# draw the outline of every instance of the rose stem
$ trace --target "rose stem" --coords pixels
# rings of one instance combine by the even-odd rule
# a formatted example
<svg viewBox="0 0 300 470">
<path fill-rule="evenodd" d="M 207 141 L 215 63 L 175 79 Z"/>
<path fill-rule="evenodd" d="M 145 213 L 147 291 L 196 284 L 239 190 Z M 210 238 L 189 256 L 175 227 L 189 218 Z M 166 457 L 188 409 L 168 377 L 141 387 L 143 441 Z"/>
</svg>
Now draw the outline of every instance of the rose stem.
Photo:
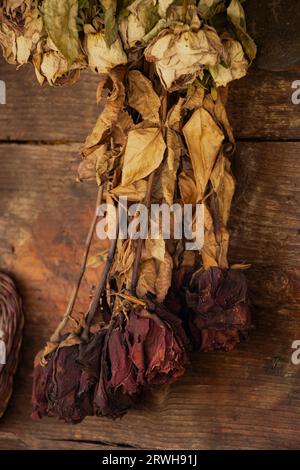
<svg viewBox="0 0 300 470">
<path fill-rule="evenodd" d="M 141 257 L 142 253 L 143 243 L 144 239 L 140 238 L 138 240 L 135 259 L 133 269 L 133 271 L 131 283 L 131 287 L 130 291 L 131 295 L 136 296 L 136 290 L 138 279 L 139 270 Z M 146 196 L 145 194 L 144 204 L 148 210 L 150 206 L 151 200 L 151 195 L 153 187 L 155 172 L 156 171 L 152 172 L 148 178 L 147 183 Z"/>
<path fill-rule="evenodd" d="M 98 191 L 95 210 L 94 214 L 85 244 L 82 262 L 81 263 L 79 275 L 77 281 L 75 285 L 69 302 L 65 314 L 62 319 L 56 330 L 49 340 L 52 342 L 59 342 L 60 340 L 61 333 L 65 327 L 72 313 L 78 294 L 85 271 L 89 252 L 97 220 L 97 210 L 102 200 L 103 196 L 103 186 L 101 186 Z"/>
<path fill-rule="evenodd" d="M 81 337 L 82 341 L 86 342 L 89 338 L 89 330 L 94 317 L 99 307 L 100 300 L 104 293 L 108 275 L 112 265 L 114 258 L 118 239 L 119 231 L 119 214 L 117 214 L 116 221 L 116 229 L 115 238 L 111 242 L 110 248 L 108 254 L 103 271 L 102 272 L 100 280 L 90 308 L 86 318 L 86 323 L 83 331 Z"/>
<path fill-rule="evenodd" d="M 221 243 L 222 238 L 221 231 L 221 221 L 220 216 L 219 205 L 217 197 L 217 195 L 214 190 L 213 193 L 210 198 L 210 205 L 213 221 L 215 234 L 217 243 Z"/>
<path fill-rule="evenodd" d="M 130 293 L 131 295 L 136 296 L 136 291 L 138 280 L 139 270 L 142 253 L 143 243 L 144 240 L 141 237 L 138 241 L 135 260 L 134 262 Z M 156 171 L 153 171 L 148 178 L 147 185 L 146 193 L 144 201 L 144 205 L 145 205 L 148 211 L 150 207 L 151 201 L 151 197 L 154 181 Z M 161 116 L 163 125 L 164 127 L 167 115 L 168 103 L 168 92 L 163 88 L 163 96 L 161 108 Z M 166 133 L 165 126 L 163 129 L 164 138 Z"/>
</svg>

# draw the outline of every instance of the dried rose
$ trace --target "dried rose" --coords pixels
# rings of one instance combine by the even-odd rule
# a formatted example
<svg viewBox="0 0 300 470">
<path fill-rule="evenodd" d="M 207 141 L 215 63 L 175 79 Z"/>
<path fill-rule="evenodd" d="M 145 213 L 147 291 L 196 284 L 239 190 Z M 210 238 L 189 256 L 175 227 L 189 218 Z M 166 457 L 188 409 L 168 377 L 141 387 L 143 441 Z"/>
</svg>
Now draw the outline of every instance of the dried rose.
<svg viewBox="0 0 300 470">
<path fill-rule="evenodd" d="M 247 333 L 251 325 L 251 319 L 247 289 L 246 279 L 244 275 L 241 271 L 233 269 L 222 269 L 213 267 L 205 271 L 197 273 L 193 277 L 189 288 L 186 293 L 186 297 L 187 307 L 193 311 L 191 321 L 193 334 L 198 333 L 202 343 L 201 348 L 206 351 L 217 349 L 231 350 L 238 343 L 243 335 Z"/>
<path fill-rule="evenodd" d="M 5 58 L 8 63 L 22 65 L 28 62 L 43 35 L 43 21 L 39 9 L 31 6 L 31 1 L 28 0 L 23 2 L 13 2 L 14 4 L 10 8 L 6 7 L 2 12 L 0 11 L 0 44 Z"/>
<path fill-rule="evenodd" d="M 4 413 L 12 393 L 13 383 L 13 379 L 18 362 L 20 346 L 21 346 L 23 325 L 24 321 L 21 298 L 17 292 L 15 284 L 7 275 L 0 273 L 0 418 Z"/>
<path fill-rule="evenodd" d="M 152 40 L 145 50 L 145 57 L 147 61 L 155 63 L 157 72 L 164 87 L 170 91 L 174 91 L 184 87 L 195 80 L 196 76 L 203 72 L 204 67 L 208 67 L 217 66 L 223 58 L 224 52 L 224 48 L 218 35 L 212 27 L 205 26 L 197 31 L 190 30 L 186 24 L 172 29 L 165 29 Z"/>
<path fill-rule="evenodd" d="M 124 414 L 133 403 L 143 388 L 153 385 L 169 383 L 182 375 L 186 370 L 188 363 L 188 343 L 180 320 L 159 304 L 152 304 L 145 308 L 135 308 L 126 314 L 119 314 L 113 318 L 105 339 L 101 363 L 101 370 L 99 383 L 95 395 L 95 405 L 97 414 L 114 417 Z"/>
<path fill-rule="evenodd" d="M 72 336 L 59 345 L 50 345 L 50 353 L 44 352 L 41 359 L 41 355 L 37 356 L 34 372 L 32 398 L 33 410 L 32 417 L 36 419 L 45 416 L 56 417 L 68 423 L 80 423 L 86 416 L 93 415 L 93 399 L 95 386 L 98 379 L 100 359 L 103 341 L 103 331 L 92 336 L 91 340 L 86 344 L 80 342 L 79 338 Z"/>
<path fill-rule="evenodd" d="M 244 77 L 247 73 L 248 68 L 249 64 L 246 58 L 241 43 L 233 39 L 229 36 L 227 36 L 222 39 L 222 43 L 224 47 L 224 64 L 220 64 L 213 66 L 209 68 L 210 72 L 217 87 L 222 86 L 226 86 L 230 82 L 237 79 Z"/>
<path fill-rule="evenodd" d="M 109 47 L 106 42 L 104 33 L 101 32 L 97 33 L 91 33 L 86 35 L 86 52 L 87 54 L 89 67 L 96 73 L 106 73 L 118 65 L 122 65 L 127 63 L 127 58 L 126 54 L 123 49 L 121 41 L 118 37 L 113 44 Z"/>
</svg>

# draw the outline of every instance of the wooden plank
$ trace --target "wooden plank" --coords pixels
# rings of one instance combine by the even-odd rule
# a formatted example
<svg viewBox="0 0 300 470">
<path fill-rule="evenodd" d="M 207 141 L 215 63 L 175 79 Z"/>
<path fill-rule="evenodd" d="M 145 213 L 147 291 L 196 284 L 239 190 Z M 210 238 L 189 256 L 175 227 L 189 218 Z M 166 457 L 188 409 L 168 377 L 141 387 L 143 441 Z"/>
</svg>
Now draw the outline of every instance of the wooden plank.
<svg viewBox="0 0 300 470">
<path fill-rule="evenodd" d="M 0 58 L 0 79 L 5 81 L 7 86 L 7 104 L 0 107 L 0 140 L 62 142 L 82 142 L 90 132 L 97 116 L 98 111 L 95 101 L 95 93 L 98 77 L 90 72 L 84 72 L 79 82 L 73 86 L 57 87 L 39 86 L 36 81 L 33 68 L 29 65 L 16 71 L 14 66 L 5 64 Z M 265 72 L 253 68 L 247 77 L 231 84 L 228 105 L 229 113 L 237 139 L 299 140 L 300 131 L 300 106 L 292 104 L 291 97 L 293 91 L 291 87 L 294 80 L 300 79 L 300 68 L 287 72 Z"/>
<path fill-rule="evenodd" d="M 300 67 L 284 72 L 268 72 L 263 70 L 259 70 L 253 67 L 245 78 L 232 82 L 229 89 L 228 111 L 233 128 L 237 139 L 283 140 L 299 140 L 300 134 L 300 105 L 293 104 L 292 99 L 292 94 L 296 91 L 292 87 L 293 82 L 300 79 Z"/>
<path fill-rule="evenodd" d="M 29 64 L 17 70 L 14 66 L 5 63 L 0 59 L 0 79 L 6 82 L 6 105 L 0 105 L 0 140 L 25 141 L 83 142 L 92 129 L 98 114 L 96 102 L 96 89 L 99 78 L 91 73 L 83 72 L 81 80 L 72 86 L 59 87 L 41 86 L 37 83 L 33 67 Z"/>
<path fill-rule="evenodd" d="M 17 374 L 13 396 L 6 414 L 0 423 L 0 441 L 5 448 L 14 448 L 17 444 L 37 448 L 55 448 L 57 438 L 69 445 L 100 445 L 107 443 L 113 447 L 188 449 L 279 449 L 300 448 L 300 368 L 291 363 L 291 343 L 300 338 L 299 245 L 299 200 L 300 174 L 298 162 L 300 143 L 240 143 L 236 160 L 236 172 L 239 182 L 232 219 L 231 261 L 253 262 L 253 269 L 247 273 L 255 303 L 254 328 L 250 340 L 230 354 L 195 354 L 189 372 L 174 385 L 146 393 L 143 403 L 121 420 L 113 422 L 98 418 L 89 418 L 79 425 L 69 426 L 50 419 L 34 422 L 30 418 L 31 373 L 33 357 L 53 330 L 64 310 L 79 263 L 83 243 L 92 213 L 95 195 L 95 186 L 75 183 L 74 175 L 78 161 L 77 146 L 0 145 L 0 266 L 16 276 L 25 301 L 26 323 L 20 368 Z M 96 274 L 90 271 L 84 283 L 77 310 L 84 311 Z"/>
</svg>

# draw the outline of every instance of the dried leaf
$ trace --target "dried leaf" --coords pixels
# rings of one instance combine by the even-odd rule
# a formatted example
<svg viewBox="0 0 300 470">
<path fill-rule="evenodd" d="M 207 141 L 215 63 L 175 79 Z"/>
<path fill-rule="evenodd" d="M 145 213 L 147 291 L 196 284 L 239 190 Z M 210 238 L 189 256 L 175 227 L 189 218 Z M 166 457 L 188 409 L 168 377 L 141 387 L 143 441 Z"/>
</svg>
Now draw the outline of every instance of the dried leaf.
<svg viewBox="0 0 300 470">
<path fill-rule="evenodd" d="M 116 20 L 117 0 L 101 0 L 100 2 L 104 10 L 105 16 L 104 20 L 105 24 L 105 38 L 106 42 L 109 47 L 115 42 L 118 36 L 118 25 Z"/>
<path fill-rule="evenodd" d="M 152 238 L 149 233 L 149 237 L 145 240 L 144 248 L 143 246 L 142 259 L 145 260 L 150 259 L 154 259 L 158 261 L 163 262 L 165 258 L 166 247 L 166 243 L 161 234 L 160 235 L 158 239 Z"/>
<path fill-rule="evenodd" d="M 200 0 L 198 6 L 199 12 L 201 16 L 202 17 L 207 20 L 212 18 L 215 15 L 221 12 L 226 10 L 225 4 L 224 0 Z"/>
<path fill-rule="evenodd" d="M 155 288 L 156 298 L 159 303 L 163 303 L 170 287 L 172 282 L 173 262 L 172 258 L 166 250 L 165 252 L 164 260 L 159 263 L 158 273 L 155 284 Z"/>
<path fill-rule="evenodd" d="M 216 101 L 214 101 L 210 95 L 206 95 L 204 101 L 203 106 L 211 115 L 218 124 L 223 130 L 226 136 L 230 143 L 234 145 L 235 141 L 231 126 L 227 114 L 226 109 L 223 103 L 224 98 L 222 91 L 227 89 L 220 89 Z"/>
<path fill-rule="evenodd" d="M 201 107 L 203 103 L 205 92 L 204 88 L 196 87 L 195 87 L 191 85 L 191 89 L 188 88 L 187 96 L 186 101 L 183 107 L 189 110 L 193 110 L 197 109 Z"/>
<path fill-rule="evenodd" d="M 177 132 L 180 132 L 181 128 L 182 118 L 182 111 L 183 109 L 184 99 L 180 97 L 176 104 L 172 107 L 168 113 L 166 123 L 167 127 Z"/>
<path fill-rule="evenodd" d="M 245 14 L 242 6 L 239 0 L 231 0 L 229 7 L 227 9 L 227 14 L 235 28 L 238 39 L 240 40 L 247 55 L 251 63 L 256 56 L 257 52 L 257 48 L 252 38 L 247 34 L 246 29 L 246 25 Z"/>
<path fill-rule="evenodd" d="M 162 191 L 162 195 L 164 199 L 169 205 L 173 204 L 175 188 L 176 184 L 176 175 L 179 167 L 181 154 L 182 154 L 182 141 L 180 135 L 171 129 L 167 129 L 167 133 L 166 137 L 167 143 L 167 156 L 163 163 L 160 174 L 157 181 Z"/>
<path fill-rule="evenodd" d="M 162 161 L 166 147 L 160 128 L 147 128 L 145 129 L 141 129 L 133 130 L 128 133 L 128 140 L 125 148 L 122 178 L 122 186 L 127 186 L 139 180 L 144 178 L 158 168 Z"/>
<path fill-rule="evenodd" d="M 138 202 L 144 199 L 146 192 L 147 182 L 144 180 L 139 180 L 125 187 L 121 185 L 114 188 L 110 191 L 110 195 L 111 194 L 118 197 L 122 196 L 126 196 L 128 200 L 129 201 Z"/>
<path fill-rule="evenodd" d="M 41 57 L 40 67 L 38 70 L 38 65 L 36 61 L 34 62 L 36 69 L 36 73 L 40 75 L 42 84 L 45 78 L 46 78 L 49 84 L 52 85 L 59 84 L 59 80 L 65 77 L 64 81 L 70 83 L 76 82 L 79 78 L 80 72 L 76 65 L 70 66 L 66 59 L 57 51 L 51 51 L 44 53 Z"/>
<path fill-rule="evenodd" d="M 179 185 L 180 190 L 181 198 L 184 204 L 190 204 L 194 205 L 197 203 L 198 197 L 198 193 L 196 184 L 194 178 L 182 171 L 179 175 L 178 183 Z"/>
<path fill-rule="evenodd" d="M 50 37 L 58 49 L 65 58 L 69 64 L 72 64 L 77 58 L 79 54 L 78 31 L 77 26 L 78 4 L 78 0 L 44 0 L 42 10 L 46 29 Z"/>
<path fill-rule="evenodd" d="M 130 238 L 126 240 L 118 240 L 118 245 L 117 254 L 111 271 L 113 275 L 121 275 L 128 272 L 132 268 L 135 258 L 135 252 L 133 242 Z"/>
<path fill-rule="evenodd" d="M 211 116 L 205 109 L 201 108 L 194 112 L 190 119 L 184 127 L 183 131 L 193 166 L 198 193 L 198 200 L 202 200 L 205 194 L 206 189 L 215 161 L 220 150 L 224 135 Z"/>
<path fill-rule="evenodd" d="M 128 113 L 127 111 L 121 111 L 116 122 L 115 122 L 113 127 L 112 130 L 112 138 L 115 146 L 119 146 L 123 147 L 127 141 L 128 131 L 134 127 L 134 123 L 131 117 Z"/>
<path fill-rule="evenodd" d="M 108 251 L 109 250 L 105 250 L 95 255 L 89 257 L 86 266 L 88 268 L 97 268 L 102 264 L 105 262 Z"/>
<path fill-rule="evenodd" d="M 216 267 L 218 266 L 217 255 L 217 250 L 218 246 L 215 235 L 214 230 L 213 220 L 209 210 L 205 203 L 204 208 L 204 244 L 202 248 L 201 253 L 204 269 L 207 269 L 214 266 Z"/>
<path fill-rule="evenodd" d="M 222 222 L 225 227 L 227 225 L 230 212 L 231 204 L 235 189 L 235 185 L 233 177 L 230 171 L 230 163 L 228 159 L 227 160 L 221 152 L 211 174 L 211 182 L 214 189 L 217 195 L 219 210 Z"/>
<path fill-rule="evenodd" d="M 137 293 L 138 297 L 143 298 L 147 293 L 151 293 L 155 294 L 155 286 L 157 274 L 156 271 L 156 265 L 154 259 L 148 259 L 141 263 L 138 280 L 137 287 Z"/>
<path fill-rule="evenodd" d="M 165 18 L 166 16 L 167 11 L 169 7 L 173 2 L 173 0 L 158 0 L 158 11 L 161 18 Z"/>
<path fill-rule="evenodd" d="M 86 156 L 90 153 L 92 148 L 97 145 L 101 144 L 107 134 L 111 129 L 111 128 L 117 121 L 120 113 L 123 109 L 125 98 L 125 89 L 123 84 L 123 80 L 125 71 L 123 67 L 119 67 L 113 70 L 112 70 L 109 77 L 107 75 L 107 82 L 112 81 L 113 87 L 111 93 L 107 99 L 105 107 L 101 113 L 91 134 L 87 138 L 82 151 L 83 155 Z"/>
<path fill-rule="evenodd" d="M 139 70 L 133 70 L 128 72 L 128 91 L 127 96 L 129 105 L 140 113 L 143 119 L 154 123 L 158 125 L 160 121 L 159 112 L 161 104 L 160 99 L 154 90 L 151 81 L 143 75 Z"/>
</svg>

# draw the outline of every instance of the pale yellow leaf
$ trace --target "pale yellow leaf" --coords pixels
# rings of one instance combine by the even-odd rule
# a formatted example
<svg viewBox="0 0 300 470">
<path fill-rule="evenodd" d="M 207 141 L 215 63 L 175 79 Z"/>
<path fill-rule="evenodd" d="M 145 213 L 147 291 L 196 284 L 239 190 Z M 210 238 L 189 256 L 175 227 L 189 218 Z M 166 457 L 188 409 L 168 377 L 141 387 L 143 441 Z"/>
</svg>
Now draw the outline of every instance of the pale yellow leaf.
<svg viewBox="0 0 300 470">
<path fill-rule="evenodd" d="M 192 162 L 198 193 L 198 200 L 202 200 L 205 194 L 206 189 L 215 161 L 220 150 L 224 135 L 209 113 L 205 109 L 201 108 L 195 111 L 183 129 L 184 136 L 188 147 L 190 157 Z"/>
<path fill-rule="evenodd" d="M 122 185 L 127 186 L 137 181 L 146 177 L 159 167 L 162 161 L 166 147 L 160 128 L 149 128 L 145 129 L 129 130 L 127 143 L 125 148 L 123 169 L 122 176 Z"/>
<path fill-rule="evenodd" d="M 126 54 L 123 49 L 121 41 L 119 38 L 109 47 L 106 43 L 104 33 L 100 32 L 95 34 L 88 34 L 86 38 L 86 48 L 88 59 L 89 66 L 94 72 L 99 73 L 105 73 L 110 71 L 110 70 L 118 65 L 125 64 L 127 63 L 127 58 Z"/>
</svg>

